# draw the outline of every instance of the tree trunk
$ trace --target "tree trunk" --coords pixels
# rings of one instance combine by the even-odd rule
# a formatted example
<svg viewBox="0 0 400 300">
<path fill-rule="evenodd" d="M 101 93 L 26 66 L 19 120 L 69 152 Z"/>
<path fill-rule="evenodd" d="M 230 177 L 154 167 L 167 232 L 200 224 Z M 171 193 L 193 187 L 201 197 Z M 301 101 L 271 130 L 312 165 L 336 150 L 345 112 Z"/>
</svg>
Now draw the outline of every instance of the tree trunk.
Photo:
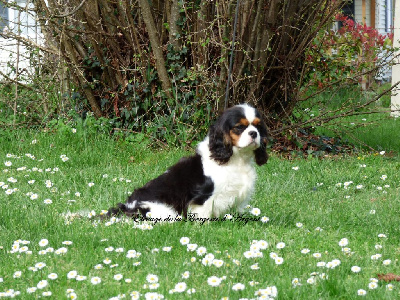
<svg viewBox="0 0 400 300">
<path fill-rule="evenodd" d="M 156 66 L 163 90 L 168 98 L 172 98 L 171 90 L 172 89 L 168 74 L 165 66 L 165 62 L 162 51 L 162 47 L 158 36 L 157 31 L 148 0 L 138 0 L 141 9 L 141 13 L 143 17 L 143 21 L 145 22 L 147 31 L 148 33 L 151 46 L 155 59 Z"/>
</svg>

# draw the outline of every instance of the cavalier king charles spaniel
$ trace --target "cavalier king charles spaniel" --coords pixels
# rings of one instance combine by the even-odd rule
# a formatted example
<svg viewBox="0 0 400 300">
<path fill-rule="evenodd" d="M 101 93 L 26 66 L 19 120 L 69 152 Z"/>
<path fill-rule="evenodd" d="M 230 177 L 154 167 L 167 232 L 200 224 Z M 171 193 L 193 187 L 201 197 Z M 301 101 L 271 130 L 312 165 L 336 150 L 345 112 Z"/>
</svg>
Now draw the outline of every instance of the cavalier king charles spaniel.
<svg viewBox="0 0 400 300">
<path fill-rule="evenodd" d="M 166 218 L 180 216 L 186 217 L 188 213 L 200 218 L 209 218 L 222 216 L 233 207 L 242 213 L 248 203 L 253 192 L 256 178 L 255 164 L 262 165 L 267 162 L 268 156 L 266 151 L 267 139 L 267 130 L 259 112 L 254 108 L 246 104 L 232 107 L 226 110 L 210 128 L 207 136 L 198 146 L 196 152 L 193 156 L 183 158 L 165 172 L 142 187 L 135 190 L 125 203 L 118 203 L 117 207 L 109 209 L 107 216 L 125 215 L 132 218 L 151 216 L 153 218 Z"/>
</svg>

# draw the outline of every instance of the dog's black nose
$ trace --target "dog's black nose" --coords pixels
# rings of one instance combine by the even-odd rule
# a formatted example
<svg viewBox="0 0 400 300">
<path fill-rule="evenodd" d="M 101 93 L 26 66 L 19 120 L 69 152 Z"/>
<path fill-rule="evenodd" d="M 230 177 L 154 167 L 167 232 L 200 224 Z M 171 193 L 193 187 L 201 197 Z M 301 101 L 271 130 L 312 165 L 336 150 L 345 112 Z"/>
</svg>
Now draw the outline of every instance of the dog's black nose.
<svg viewBox="0 0 400 300">
<path fill-rule="evenodd" d="M 257 138 L 258 133 L 255 131 L 250 131 L 249 134 L 251 137 L 252 138 L 254 139 Z"/>
</svg>

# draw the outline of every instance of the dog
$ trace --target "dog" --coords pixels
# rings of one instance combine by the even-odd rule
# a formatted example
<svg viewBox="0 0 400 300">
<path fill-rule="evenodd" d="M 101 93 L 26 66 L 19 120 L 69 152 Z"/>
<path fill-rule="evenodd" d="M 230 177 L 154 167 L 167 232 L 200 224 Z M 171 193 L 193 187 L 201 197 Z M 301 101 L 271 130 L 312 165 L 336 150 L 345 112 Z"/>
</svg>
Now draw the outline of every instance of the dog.
<svg viewBox="0 0 400 300">
<path fill-rule="evenodd" d="M 181 159 L 164 173 L 136 190 L 130 195 L 125 203 L 118 203 L 117 206 L 108 210 L 106 217 L 125 215 L 131 218 L 137 218 L 138 216 L 162 219 L 178 216 L 185 217 L 190 214 L 200 218 L 208 218 L 219 217 L 232 209 L 237 209 L 241 214 L 248 204 L 254 189 L 256 177 L 255 164 L 262 166 L 268 161 L 268 155 L 266 150 L 267 142 L 267 129 L 259 112 L 254 108 L 246 104 L 242 104 L 226 109 L 210 128 L 207 137 L 198 144 L 195 155 Z"/>
</svg>

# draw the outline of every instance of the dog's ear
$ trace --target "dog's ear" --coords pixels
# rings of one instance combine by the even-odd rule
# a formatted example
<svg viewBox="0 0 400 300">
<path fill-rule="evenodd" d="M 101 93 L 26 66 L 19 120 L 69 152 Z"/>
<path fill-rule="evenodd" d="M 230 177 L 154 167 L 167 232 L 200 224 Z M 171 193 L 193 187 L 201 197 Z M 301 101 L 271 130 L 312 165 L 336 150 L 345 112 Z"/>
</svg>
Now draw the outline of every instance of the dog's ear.
<svg viewBox="0 0 400 300">
<path fill-rule="evenodd" d="M 268 131 L 264 121 L 261 121 L 259 129 L 260 137 L 260 147 L 258 148 L 254 151 L 255 159 L 256 164 L 260 166 L 266 163 L 268 159 L 268 155 L 266 151 L 267 147 L 268 139 Z"/>
<path fill-rule="evenodd" d="M 220 164 L 224 164 L 228 162 L 230 158 L 233 154 L 232 145 L 232 140 L 228 129 L 224 128 L 224 127 L 221 121 L 217 122 L 217 123 L 211 126 L 209 132 L 209 149 L 211 153 L 210 157 L 212 158 Z"/>
<path fill-rule="evenodd" d="M 259 148 L 258 148 L 254 151 L 255 159 L 256 164 L 260 166 L 266 163 L 268 159 L 268 155 L 266 151 L 267 145 L 267 137 L 261 137 L 261 144 Z"/>
</svg>

